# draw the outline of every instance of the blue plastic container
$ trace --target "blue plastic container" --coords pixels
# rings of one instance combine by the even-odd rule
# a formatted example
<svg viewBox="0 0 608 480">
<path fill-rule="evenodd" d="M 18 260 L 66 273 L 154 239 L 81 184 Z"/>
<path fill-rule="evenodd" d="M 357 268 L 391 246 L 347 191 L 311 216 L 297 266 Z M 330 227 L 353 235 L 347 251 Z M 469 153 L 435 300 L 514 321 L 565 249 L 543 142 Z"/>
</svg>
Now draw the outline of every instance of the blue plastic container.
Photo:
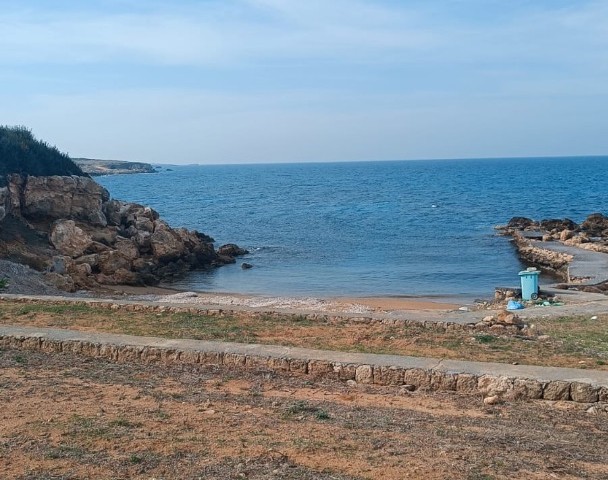
<svg viewBox="0 0 608 480">
<path fill-rule="evenodd" d="M 519 272 L 520 279 L 521 283 L 522 295 L 522 300 L 526 301 L 529 300 L 534 300 L 538 298 L 539 286 L 539 279 L 540 271 L 532 267 L 524 271 Z"/>
</svg>

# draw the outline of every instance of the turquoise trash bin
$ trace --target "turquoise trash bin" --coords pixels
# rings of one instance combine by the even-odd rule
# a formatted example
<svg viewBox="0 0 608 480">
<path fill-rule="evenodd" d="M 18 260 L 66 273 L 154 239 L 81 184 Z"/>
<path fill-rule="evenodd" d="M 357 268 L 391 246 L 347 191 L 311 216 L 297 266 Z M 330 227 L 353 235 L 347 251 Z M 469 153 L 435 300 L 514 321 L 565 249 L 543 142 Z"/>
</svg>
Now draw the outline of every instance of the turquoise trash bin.
<svg viewBox="0 0 608 480">
<path fill-rule="evenodd" d="M 522 300 L 526 301 L 529 300 L 534 300 L 538 298 L 539 286 L 538 288 L 540 271 L 533 267 L 531 267 L 524 271 L 519 272 L 520 279 L 521 283 L 522 295 Z"/>
</svg>

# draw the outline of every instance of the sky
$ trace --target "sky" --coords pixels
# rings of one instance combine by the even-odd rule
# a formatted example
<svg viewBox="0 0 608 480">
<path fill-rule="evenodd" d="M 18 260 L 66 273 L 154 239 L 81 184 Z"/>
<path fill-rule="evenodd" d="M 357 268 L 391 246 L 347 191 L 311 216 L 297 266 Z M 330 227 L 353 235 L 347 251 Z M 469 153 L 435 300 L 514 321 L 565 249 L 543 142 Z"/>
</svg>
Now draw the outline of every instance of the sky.
<svg viewBox="0 0 608 480">
<path fill-rule="evenodd" d="M 86 0 L 0 0 L 0 125 L 26 125 L 37 136 L 72 156 L 177 164 L 204 164 L 541 156 L 608 155 L 608 0 Z"/>
</svg>

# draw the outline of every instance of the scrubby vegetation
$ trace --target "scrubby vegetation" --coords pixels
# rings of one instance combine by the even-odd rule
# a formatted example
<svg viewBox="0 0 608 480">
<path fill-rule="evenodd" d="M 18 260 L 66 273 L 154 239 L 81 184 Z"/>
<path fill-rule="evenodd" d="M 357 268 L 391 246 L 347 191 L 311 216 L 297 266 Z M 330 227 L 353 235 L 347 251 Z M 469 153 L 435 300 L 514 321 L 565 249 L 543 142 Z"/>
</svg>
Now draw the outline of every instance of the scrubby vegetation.
<svg viewBox="0 0 608 480">
<path fill-rule="evenodd" d="M 22 126 L 13 127 L 5 126 L 0 126 L 0 176 L 15 173 L 34 176 L 67 175 L 87 176 L 70 158 L 67 154 L 60 152 L 57 148 L 35 138 L 29 129 Z"/>
</svg>

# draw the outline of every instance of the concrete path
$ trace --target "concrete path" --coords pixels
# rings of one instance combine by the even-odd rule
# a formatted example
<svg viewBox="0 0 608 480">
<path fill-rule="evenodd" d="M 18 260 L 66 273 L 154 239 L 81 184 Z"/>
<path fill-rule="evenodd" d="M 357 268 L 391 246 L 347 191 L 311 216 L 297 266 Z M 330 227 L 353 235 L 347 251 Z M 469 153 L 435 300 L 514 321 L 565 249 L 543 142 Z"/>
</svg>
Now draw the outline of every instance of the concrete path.
<svg viewBox="0 0 608 480">
<path fill-rule="evenodd" d="M 568 268 L 568 281 L 576 283 L 576 279 L 584 279 L 580 284 L 592 285 L 608 281 L 608 254 L 588 250 L 572 246 L 565 245 L 559 242 L 553 242 L 533 241 L 531 245 L 547 250 L 571 255 L 574 257 Z"/>
<path fill-rule="evenodd" d="M 337 352 L 290 347 L 176 339 L 169 339 L 31 327 L 0 326 L 0 347 L 29 349 L 60 353 L 75 353 L 91 357 L 105 358 L 115 361 L 157 363 L 219 364 L 240 368 L 259 368 L 321 377 L 325 376 L 364 383 L 387 385 L 412 385 L 417 388 L 426 388 L 434 390 L 450 390 L 487 395 L 501 395 L 519 398 L 557 400 L 571 400 L 586 403 L 599 401 L 608 402 L 608 372 L 604 371 L 448 360 L 417 357 Z"/>
</svg>

